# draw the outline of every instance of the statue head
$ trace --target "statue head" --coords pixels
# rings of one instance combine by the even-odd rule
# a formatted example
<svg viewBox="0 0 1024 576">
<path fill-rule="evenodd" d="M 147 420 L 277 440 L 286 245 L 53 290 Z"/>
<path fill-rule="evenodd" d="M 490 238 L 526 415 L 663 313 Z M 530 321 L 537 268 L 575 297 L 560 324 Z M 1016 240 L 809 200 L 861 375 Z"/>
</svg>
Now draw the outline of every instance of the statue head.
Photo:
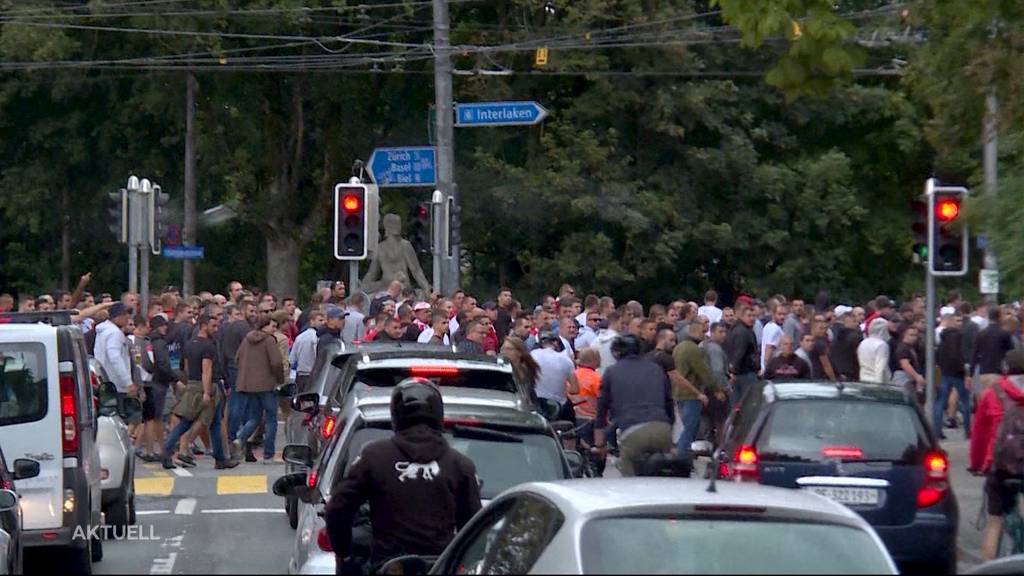
<svg viewBox="0 0 1024 576">
<path fill-rule="evenodd" d="M 390 213 L 383 216 L 383 227 L 386 237 L 391 236 L 400 236 L 401 232 L 401 218 L 396 214 Z"/>
</svg>

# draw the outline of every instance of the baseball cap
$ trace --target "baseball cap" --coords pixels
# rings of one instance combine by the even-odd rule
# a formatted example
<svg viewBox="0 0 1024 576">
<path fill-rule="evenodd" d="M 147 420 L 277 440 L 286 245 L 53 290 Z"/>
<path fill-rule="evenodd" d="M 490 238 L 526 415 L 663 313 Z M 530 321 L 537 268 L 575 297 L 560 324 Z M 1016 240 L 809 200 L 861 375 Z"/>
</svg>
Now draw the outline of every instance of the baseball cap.
<svg viewBox="0 0 1024 576">
<path fill-rule="evenodd" d="M 339 307 L 334 306 L 328 309 L 326 313 L 326 319 L 333 319 L 348 317 L 348 313 Z"/>
<path fill-rule="evenodd" d="M 414 311 L 418 311 L 427 310 L 431 309 L 431 305 L 429 303 L 425 302 L 419 302 L 414 305 L 413 310 Z"/>
<path fill-rule="evenodd" d="M 853 311 L 853 308 L 843 305 L 839 305 L 835 307 L 834 312 L 835 317 L 838 318 L 850 313 Z"/>
<path fill-rule="evenodd" d="M 120 302 L 115 302 L 109 309 L 109 318 L 113 319 L 122 315 L 126 314 L 131 315 L 133 311 L 124 304 Z"/>
<path fill-rule="evenodd" d="M 950 306 L 945 306 L 940 309 L 940 317 L 951 316 L 955 315 L 956 311 L 954 307 Z"/>
<path fill-rule="evenodd" d="M 486 301 L 482 306 L 483 309 L 488 311 L 497 309 L 497 304 L 493 301 Z"/>
<path fill-rule="evenodd" d="M 161 314 L 157 314 L 150 319 L 149 324 L 151 330 L 155 330 L 161 327 L 168 325 L 167 319 Z"/>
</svg>

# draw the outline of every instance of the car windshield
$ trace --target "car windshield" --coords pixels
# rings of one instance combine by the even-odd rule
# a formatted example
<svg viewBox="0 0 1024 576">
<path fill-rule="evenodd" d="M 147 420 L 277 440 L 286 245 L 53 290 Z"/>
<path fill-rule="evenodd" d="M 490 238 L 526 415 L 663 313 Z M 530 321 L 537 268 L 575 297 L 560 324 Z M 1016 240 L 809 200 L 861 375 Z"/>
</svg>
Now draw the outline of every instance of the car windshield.
<svg viewBox="0 0 1024 576">
<path fill-rule="evenodd" d="M 35 421 L 44 417 L 47 410 L 47 379 L 45 347 L 41 343 L 29 342 L 25 343 L 0 343 L 0 426 L 17 424 Z"/>
<path fill-rule="evenodd" d="M 510 432 L 506 430 L 492 432 L 485 428 L 478 431 L 458 427 L 446 431 L 445 436 L 451 447 L 473 460 L 479 478 L 482 483 L 481 494 L 482 499 L 492 499 L 501 492 L 511 487 L 525 482 L 563 480 L 566 476 L 558 446 L 550 436 L 538 433 Z M 394 434 L 390 429 L 378 428 L 364 428 L 354 433 L 347 458 L 346 467 L 351 464 L 360 453 L 365 445 L 372 441 L 390 437 Z M 495 438 L 488 438 L 492 433 Z"/>
<path fill-rule="evenodd" d="M 591 574 L 822 574 L 879 574 L 892 573 L 885 551 L 865 531 L 840 525 L 792 522 L 779 520 L 646 517 L 614 517 L 591 520 L 583 526 L 581 534 L 581 553 L 584 573 Z"/>
<path fill-rule="evenodd" d="M 828 458 L 906 462 L 918 462 L 931 445 L 917 412 L 910 405 L 856 400 L 795 400 L 777 403 L 758 439 L 756 448 L 763 461 L 818 461 Z"/>
<path fill-rule="evenodd" d="M 458 367 L 451 365 L 425 365 L 427 366 L 383 367 L 364 368 L 357 371 L 354 382 L 373 387 L 394 387 L 404 379 L 415 376 L 426 378 L 438 386 L 480 389 L 516 393 L 517 388 L 511 373 L 492 369 L 477 369 Z"/>
</svg>

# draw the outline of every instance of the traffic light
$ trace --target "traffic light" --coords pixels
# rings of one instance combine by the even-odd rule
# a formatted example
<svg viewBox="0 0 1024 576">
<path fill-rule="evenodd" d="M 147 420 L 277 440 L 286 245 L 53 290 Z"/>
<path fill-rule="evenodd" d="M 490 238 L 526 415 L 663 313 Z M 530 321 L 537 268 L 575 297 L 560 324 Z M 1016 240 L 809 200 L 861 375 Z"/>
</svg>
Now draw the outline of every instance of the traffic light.
<svg viewBox="0 0 1024 576">
<path fill-rule="evenodd" d="M 109 216 L 108 223 L 108 229 L 118 238 L 118 242 L 124 244 L 128 243 L 128 217 L 129 213 L 128 202 L 128 194 L 127 190 L 122 188 L 117 192 L 109 192 L 107 195 L 109 200 L 107 211 Z"/>
<path fill-rule="evenodd" d="M 367 240 L 368 232 L 368 225 L 367 186 L 362 184 L 339 184 L 335 186 L 334 197 L 334 255 L 337 260 L 362 260 L 367 258 L 368 254 Z"/>
<path fill-rule="evenodd" d="M 460 219 L 461 208 L 455 202 L 454 197 L 448 196 L 446 225 L 447 223 L 447 239 L 446 252 L 448 257 L 455 257 L 455 246 L 461 245 L 461 217 Z"/>
<path fill-rule="evenodd" d="M 962 213 L 963 202 L 967 194 L 967 189 L 958 187 L 935 187 L 929 197 L 929 241 L 928 252 L 932 275 L 940 276 L 960 276 L 966 274 L 968 266 L 968 228 Z"/>
<path fill-rule="evenodd" d="M 928 246 L 929 242 L 928 223 L 929 219 L 927 202 L 918 200 L 911 203 L 912 217 L 912 229 L 913 235 L 912 256 L 914 264 L 924 263 L 928 263 Z"/>
<path fill-rule="evenodd" d="M 410 215 L 410 241 L 417 253 L 426 254 L 432 254 L 432 249 L 431 206 L 430 202 L 420 202 L 413 206 Z"/>
<path fill-rule="evenodd" d="M 150 220 L 149 225 L 149 244 L 154 254 L 159 254 L 161 251 L 161 242 L 167 227 L 170 223 L 170 214 L 165 208 L 170 198 L 169 194 L 162 192 L 160 185 L 154 185 L 152 194 L 150 196 L 149 216 Z"/>
</svg>

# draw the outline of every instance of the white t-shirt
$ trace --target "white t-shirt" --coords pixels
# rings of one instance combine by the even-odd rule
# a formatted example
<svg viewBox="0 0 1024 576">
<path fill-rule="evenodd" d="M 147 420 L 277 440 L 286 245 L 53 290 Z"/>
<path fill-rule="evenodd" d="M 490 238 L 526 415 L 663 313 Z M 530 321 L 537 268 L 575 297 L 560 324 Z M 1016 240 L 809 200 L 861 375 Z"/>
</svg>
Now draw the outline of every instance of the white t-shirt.
<svg viewBox="0 0 1024 576">
<path fill-rule="evenodd" d="M 540 367 L 541 373 L 535 389 L 538 397 L 555 401 L 560 404 L 566 402 L 566 381 L 574 373 L 575 367 L 573 362 L 564 354 L 550 348 L 537 348 L 529 353 Z"/>
<path fill-rule="evenodd" d="M 698 315 L 707 317 L 709 320 L 709 328 L 710 330 L 710 325 L 721 321 L 723 311 L 715 305 L 705 305 L 698 308 Z"/>
<path fill-rule="evenodd" d="M 765 325 L 762 333 L 761 358 L 762 370 L 766 365 L 765 355 L 768 345 L 772 345 L 777 355 L 782 331 L 781 327 L 773 321 Z"/>
<path fill-rule="evenodd" d="M 417 339 L 418 343 L 428 344 L 433 337 L 434 333 L 433 328 L 428 326 L 421 331 Z M 446 333 L 443 338 L 444 345 L 450 345 L 449 337 Z"/>
</svg>

